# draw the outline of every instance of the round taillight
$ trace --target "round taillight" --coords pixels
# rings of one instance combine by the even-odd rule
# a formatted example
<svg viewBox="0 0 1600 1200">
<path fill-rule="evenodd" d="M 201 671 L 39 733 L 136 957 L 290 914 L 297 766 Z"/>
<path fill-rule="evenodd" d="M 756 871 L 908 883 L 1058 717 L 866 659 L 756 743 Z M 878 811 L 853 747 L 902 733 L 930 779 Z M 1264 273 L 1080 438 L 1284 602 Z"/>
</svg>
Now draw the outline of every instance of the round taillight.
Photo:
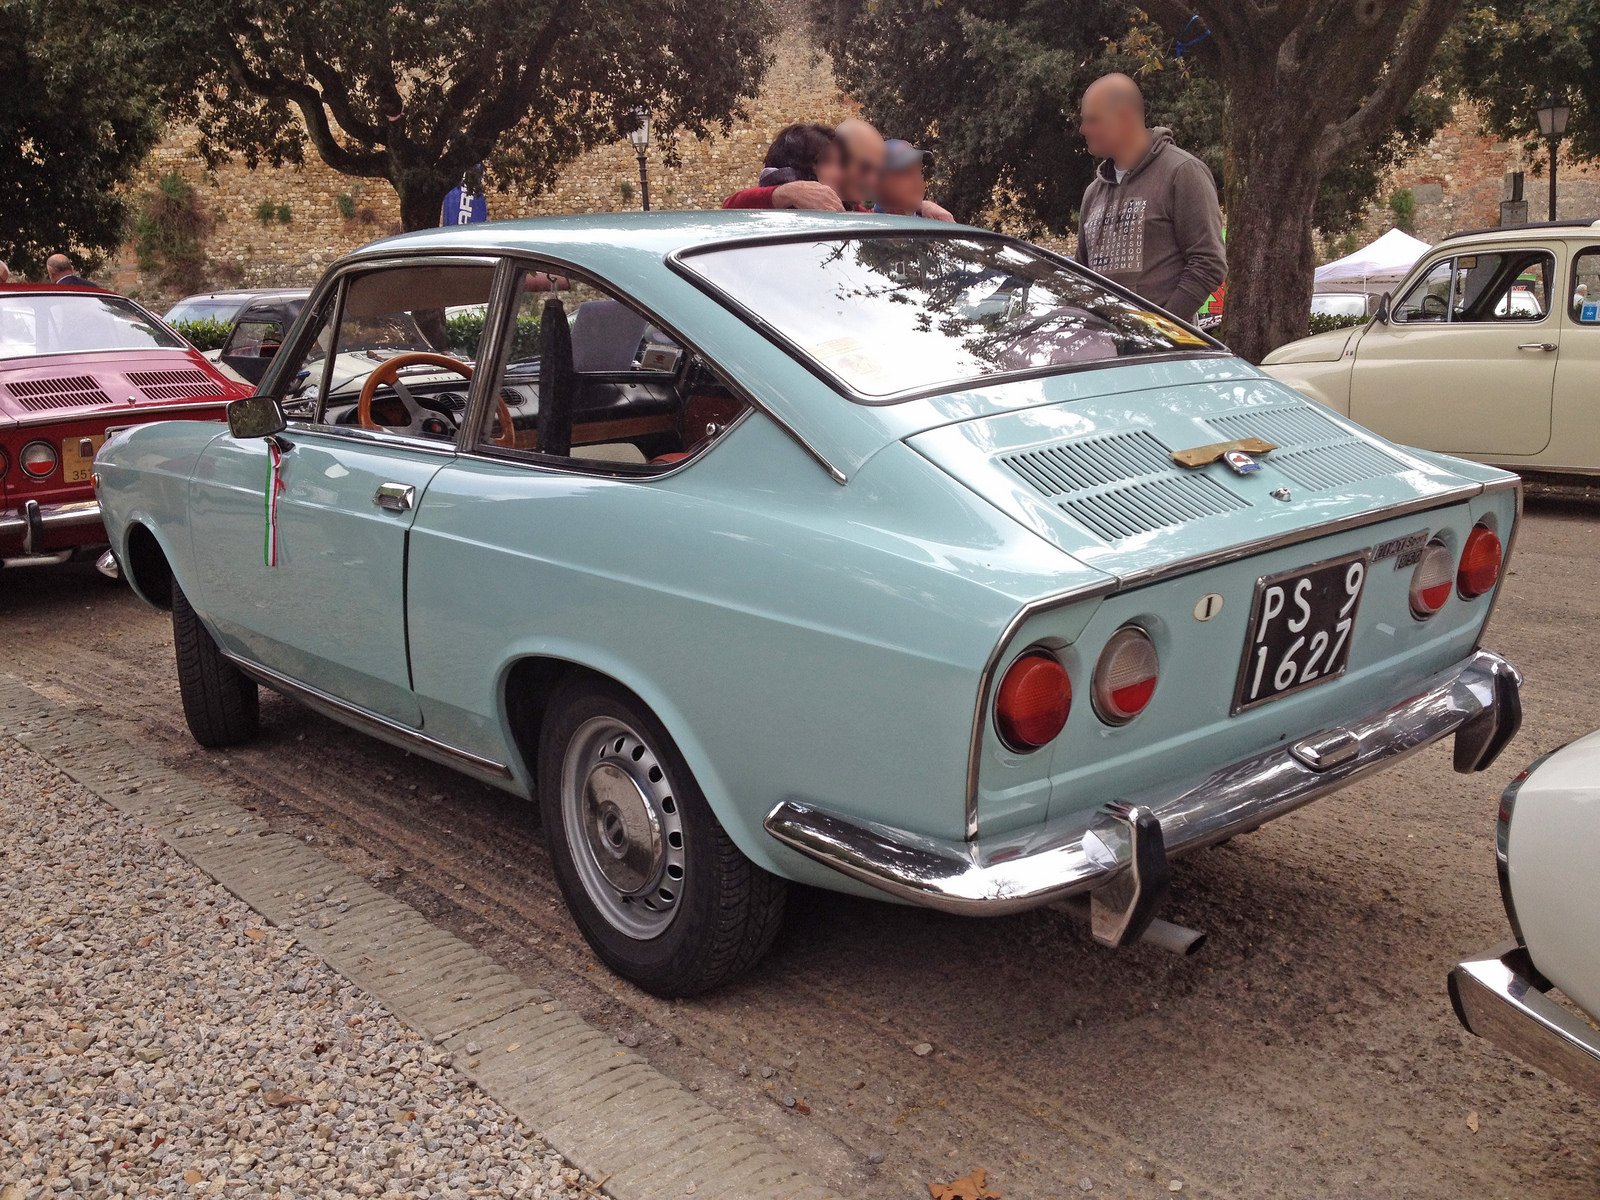
<svg viewBox="0 0 1600 1200">
<path fill-rule="evenodd" d="M 1136 717 L 1149 703 L 1156 689 L 1159 667 L 1155 648 L 1148 634 L 1141 627 L 1129 625 L 1118 630 L 1111 638 L 1100 655 L 1093 677 L 1092 698 L 1097 715 L 1108 724 L 1122 724 Z"/>
<path fill-rule="evenodd" d="M 19 459 L 22 470 L 31 477 L 37 479 L 44 479 L 54 472 L 58 463 L 58 453 L 50 443 L 42 441 L 34 441 L 23 447 Z"/>
<path fill-rule="evenodd" d="M 1467 538 L 1461 555 L 1456 578 L 1458 590 L 1464 598 L 1474 598 L 1492 591 L 1498 582 L 1503 558 L 1503 549 L 1499 538 L 1491 529 L 1481 524 L 1475 526 Z"/>
<path fill-rule="evenodd" d="M 3 447 L 0 447 L 0 479 L 4 478 L 10 466 L 10 459 Z"/>
<path fill-rule="evenodd" d="M 1072 695 L 1071 683 L 1066 669 L 1054 656 L 1041 650 L 1033 650 L 1020 655 L 1007 670 L 996 693 L 995 722 L 1002 740 L 1013 750 L 1029 752 L 1048 744 L 1060 733 L 1069 715 Z"/>
<path fill-rule="evenodd" d="M 1419 619 L 1425 619 L 1437 613 L 1447 601 L 1455 584 L 1453 559 L 1448 549 L 1441 541 L 1433 540 L 1426 545 L 1414 569 L 1410 587 L 1410 604 L 1413 615 Z"/>
</svg>

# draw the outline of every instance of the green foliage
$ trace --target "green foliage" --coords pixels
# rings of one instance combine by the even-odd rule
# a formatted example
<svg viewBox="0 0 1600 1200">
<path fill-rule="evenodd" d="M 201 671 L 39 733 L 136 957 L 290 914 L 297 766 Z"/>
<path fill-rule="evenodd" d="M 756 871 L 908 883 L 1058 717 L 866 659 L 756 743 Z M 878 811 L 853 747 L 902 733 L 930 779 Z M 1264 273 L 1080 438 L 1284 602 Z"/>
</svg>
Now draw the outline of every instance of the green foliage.
<svg viewBox="0 0 1600 1200">
<path fill-rule="evenodd" d="M 90 271 L 126 236 L 131 207 L 127 185 L 161 132 L 163 118 L 158 93 L 147 73 L 149 63 L 126 54 L 126 47 L 102 25 L 84 25 L 62 12 L 54 0 L 7 0 L 0 4 L 0 202 L 0 254 L 17 273 L 39 277 L 50 252 L 75 250 L 81 268 Z"/>
<path fill-rule="evenodd" d="M 257 220 L 264 225 L 271 224 L 276 218 L 277 207 L 275 202 L 264 199 L 258 203 L 255 212 Z"/>
<path fill-rule="evenodd" d="M 195 291 L 204 286 L 206 274 L 205 238 L 211 227 L 211 220 L 201 203 L 196 188 L 174 170 L 160 177 L 155 188 L 142 195 L 135 221 L 135 249 L 140 269 L 148 274 L 156 274 L 165 287 L 179 291 Z"/>
<path fill-rule="evenodd" d="M 462 358 L 475 359 L 478 355 L 485 323 L 484 313 L 476 311 L 467 311 L 447 317 L 445 325 L 451 353 Z M 534 314 L 518 314 L 510 358 L 515 362 L 539 355 L 539 320 Z"/>
<path fill-rule="evenodd" d="M 277 205 L 275 215 L 278 222 L 286 225 L 291 223 L 293 218 L 291 206 L 286 202 L 281 202 Z"/>
<path fill-rule="evenodd" d="M 1309 334 L 1313 335 L 1365 324 L 1369 318 L 1361 316 L 1320 313 L 1312 313 L 1309 319 Z"/>
<path fill-rule="evenodd" d="M 1396 189 L 1390 193 L 1387 203 L 1395 226 L 1405 232 L 1410 233 L 1414 232 L 1414 224 L 1416 203 L 1414 194 L 1408 189 Z"/>
<path fill-rule="evenodd" d="M 767 64 L 766 41 L 776 27 L 766 0 L 703 0 L 688 7 L 675 0 L 305 0 L 292 4 L 220 4 L 213 0 L 167 0 L 158 11 L 121 0 L 48 0 L 82 26 L 115 31 L 130 55 L 162 66 L 175 115 L 195 123 L 208 164 L 241 155 L 247 165 L 303 162 L 308 150 L 346 176 L 387 180 L 399 195 L 402 225 L 410 230 L 436 224 L 443 197 L 469 167 L 486 160 L 495 183 L 538 189 L 552 184 L 561 167 L 586 150 L 619 139 L 623 116 L 639 104 L 651 108 L 654 134 L 672 163 L 678 138 L 728 129 L 761 82 Z"/>
<path fill-rule="evenodd" d="M 356 202 L 352 194 L 345 192 L 336 197 L 335 206 L 341 217 L 347 221 L 355 218 L 357 211 Z"/>
<path fill-rule="evenodd" d="M 174 323 L 173 328 L 187 341 L 197 349 L 204 351 L 221 349 L 232 329 L 230 322 L 210 319 Z"/>
<path fill-rule="evenodd" d="M 1539 134 L 1537 111 L 1552 90 L 1570 104 L 1571 114 L 1564 150 L 1578 159 L 1600 159 L 1600 26 L 1600 7 L 1591 0 L 1491 0 L 1470 5 L 1462 16 L 1457 78 L 1463 91 L 1478 103 L 1485 128 L 1502 139 L 1525 142 L 1537 171 L 1543 167 L 1545 145 Z"/>
<path fill-rule="evenodd" d="M 619 191 L 622 203 L 626 207 L 631 207 L 634 202 L 636 190 L 634 184 L 629 180 L 623 179 L 619 185 Z"/>
</svg>

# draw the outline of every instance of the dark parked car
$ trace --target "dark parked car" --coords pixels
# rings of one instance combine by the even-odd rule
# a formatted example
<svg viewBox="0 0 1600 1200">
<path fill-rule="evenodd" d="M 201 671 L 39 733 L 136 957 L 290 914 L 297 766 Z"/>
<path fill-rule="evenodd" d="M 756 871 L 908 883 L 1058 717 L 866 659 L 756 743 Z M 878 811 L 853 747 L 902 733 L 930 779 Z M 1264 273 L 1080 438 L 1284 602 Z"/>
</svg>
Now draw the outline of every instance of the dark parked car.
<svg viewBox="0 0 1600 1200">
<path fill-rule="evenodd" d="M 309 289 L 273 289 L 208 293 L 184 298 L 167 312 L 165 320 L 170 324 L 209 320 L 231 324 L 230 333 L 220 350 L 207 354 L 252 383 L 259 383 L 282 342 L 285 333 L 299 315 L 309 294 Z"/>
</svg>

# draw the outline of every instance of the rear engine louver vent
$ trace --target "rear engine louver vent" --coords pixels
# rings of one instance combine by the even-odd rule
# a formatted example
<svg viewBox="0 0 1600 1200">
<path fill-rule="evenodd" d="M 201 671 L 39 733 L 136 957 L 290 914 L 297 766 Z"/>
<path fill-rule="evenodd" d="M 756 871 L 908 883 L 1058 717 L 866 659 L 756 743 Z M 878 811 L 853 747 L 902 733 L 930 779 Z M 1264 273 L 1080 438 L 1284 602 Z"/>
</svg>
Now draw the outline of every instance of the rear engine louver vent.
<svg viewBox="0 0 1600 1200">
<path fill-rule="evenodd" d="M 1183 472 L 1174 467 L 1167 447 L 1151 434 L 1141 431 L 1035 449 L 1003 457 L 1004 464 L 1038 493 L 1051 500 L 1093 535 L 1111 543 L 1249 506 L 1247 502 L 1205 476 Z"/>
<path fill-rule="evenodd" d="M 165 401 L 221 395 L 224 389 L 215 381 L 199 370 L 193 369 L 179 369 L 136 372 L 128 373 L 127 379 L 149 400 Z"/>
<path fill-rule="evenodd" d="M 110 399 L 91 376 L 74 376 L 37 380 L 19 380 L 6 384 L 10 396 L 29 411 L 46 411 L 54 409 L 111 404 Z"/>
<path fill-rule="evenodd" d="M 1309 405 L 1294 405 L 1240 411 L 1207 420 L 1225 439 L 1258 436 L 1281 447 L 1269 456 L 1271 467 L 1307 491 L 1324 491 L 1357 482 L 1387 476 L 1406 469 L 1408 465 L 1383 449 L 1353 435 Z"/>
</svg>

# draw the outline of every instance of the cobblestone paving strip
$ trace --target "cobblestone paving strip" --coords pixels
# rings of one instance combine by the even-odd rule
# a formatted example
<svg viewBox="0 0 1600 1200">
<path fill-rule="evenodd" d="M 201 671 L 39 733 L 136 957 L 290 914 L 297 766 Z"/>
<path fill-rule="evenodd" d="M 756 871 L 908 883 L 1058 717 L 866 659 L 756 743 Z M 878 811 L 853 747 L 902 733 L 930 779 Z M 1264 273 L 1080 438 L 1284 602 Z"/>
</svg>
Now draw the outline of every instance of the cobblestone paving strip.
<svg viewBox="0 0 1600 1200">
<path fill-rule="evenodd" d="M 824 1200 L 832 1194 L 770 1146 L 475 949 L 431 924 L 424 916 L 291 836 L 273 832 L 223 790 L 210 790 L 141 757 L 135 747 L 86 716 L 65 708 L 9 676 L 0 675 L 0 730 L 108 803 L 152 829 L 180 854 L 323 960 L 327 965 L 445 1052 L 454 1067 L 617 1200 L 649 1200 L 684 1195 L 745 1200 Z"/>
</svg>

